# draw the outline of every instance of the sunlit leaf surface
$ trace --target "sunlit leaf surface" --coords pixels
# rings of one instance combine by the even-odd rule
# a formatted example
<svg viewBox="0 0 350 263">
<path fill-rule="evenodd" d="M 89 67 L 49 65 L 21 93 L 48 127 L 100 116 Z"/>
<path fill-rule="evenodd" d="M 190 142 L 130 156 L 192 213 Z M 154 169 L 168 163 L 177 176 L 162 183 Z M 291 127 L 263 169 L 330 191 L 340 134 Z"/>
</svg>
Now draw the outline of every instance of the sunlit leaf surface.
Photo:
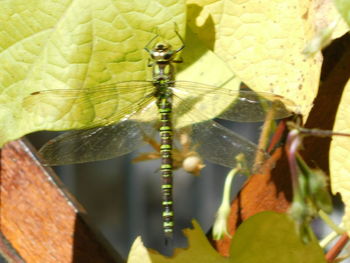
<svg viewBox="0 0 350 263">
<path fill-rule="evenodd" d="M 275 0 L 267 2 L 256 0 L 241 1 L 227 0 L 190 0 L 188 17 L 190 26 L 208 46 L 212 48 L 221 58 L 227 62 L 233 72 L 252 89 L 256 91 L 272 92 L 298 102 L 302 114 L 306 116 L 311 108 L 313 100 L 317 92 L 322 59 L 319 52 L 313 57 L 307 58 L 301 53 L 316 33 L 316 25 L 318 21 L 313 1 L 286 0 L 286 1 Z"/>
<path fill-rule="evenodd" d="M 345 203 L 345 211 L 344 222 L 348 233 L 350 233 L 350 163 L 348 159 L 350 152 L 350 137 L 333 136 L 330 149 L 330 164 L 331 188 L 333 193 L 335 194 L 339 192 L 341 194 L 343 202 Z M 343 94 L 338 109 L 336 118 L 333 130 L 339 132 L 350 133 L 350 110 L 349 106 L 350 100 L 350 82 L 349 80 L 343 92 Z"/>
<path fill-rule="evenodd" d="M 344 19 L 348 24 L 350 27 L 350 2 L 347 0 L 334 0 L 335 3 L 339 11 L 342 15 Z"/>
<path fill-rule="evenodd" d="M 251 217 L 240 226 L 234 236 L 232 241 L 230 253 L 233 258 L 235 263 L 254 263 L 258 262 L 265 263 L 275 262 L 286 263 L 326 263 L 322 249 L 320 248 L 316 239 L 305 245 L 297 233 L 295 223 L 285 214 L 280 214 L 273 212 L 262 212 Z"/>
<path fill-rule="evenodd" d="M 323 252 L 315 240 L 308 244 L 304 244 L 296 232 L 296 228 L 293 221 L 286 215 L 273 212 L 263 212 L 251 217 L 242 224 L 238 229 L 232 240 L 230 258 L 225 258 L 219 255 L 211 245 L 197 223 L 193 223 L 195 229 L 185 229 L 185 235 L 187 236 L 189 245 L 187 249 L 176 249 L 174 255 L 170 258 L 165 257 L 149 249 L 148 255 L 151 259 L 151 262 L 182 262 L 206 262 L 210 263 L 215 262 L 250 263 L 269 263 L 273 262 L 290 263 L 326 263 Z M 145 248 L 141 245 L 140 240 L 136 240 L 130 253 L 128 263 L 138 262 L 142 255 L 146 258 L 145 253 Z"/>
<path fill-rule="evenodd" d="M 121 81 L 147 79 L 147 63 L 148 55 L 143 49 L 149 40 L 157 33 L 173 44 L 179 44 L 179 40 L 175 38 L 174 21 L 183 35 L 185 22 L 185 1 L 167 0 L 152 1 L 148 0 L 120 0 L 116 1 L 104 0 L 94 2 L 81 0 L 75 1 L 56 1 L 50 0 L 28 1 L 20 0 L 18 1 L 0 1 L 0 8 L 0 122 L 7 125 L 0 132 L 0 144 L 37 130 L 49 129 L 60 130 L 81 127 L 91 118 L 94 113 L 87 111 L 81 121 L 69 123 L 69 107 L 65 108 L 62 112 L 57 112 L 56 101 L 49 107 L 42 106 L 41 110 L 47 114 L 46 120 L 22 108 L 22 99 L 35 91 L 53 89 L 87 89 L 99 85 Z M 57 119 L 58 114 L 63 117 L 62 123 Z"/>
<path fill-rule="evenodd" d="M 193 221 L 194 229 L 186 229 L 184 232 L 188 239 L 189 245 L 187 249 L 176 249 L 173 257 L 169 258 L 163 256 L 152 250 L 148 250 L 148 255 L 153 263 L 167 262 L 180 263 L 200 262 L 207 263 L 218 262 L 216 263 L 225 262 L 233 262 L 219 255 L 211 245 L 208 241 L 205 235 L 200 227 L 197 222 Z M 139 254 L 140 255 L 144 253 L 145 248 L 141 246 L 138 240 L 135 240 L 133 247 L 134 249 L 130 251 L 128 263 L 140 262 L 136 260 L 134 261 L 132 260 L 140 258 Z"/>
</svg>

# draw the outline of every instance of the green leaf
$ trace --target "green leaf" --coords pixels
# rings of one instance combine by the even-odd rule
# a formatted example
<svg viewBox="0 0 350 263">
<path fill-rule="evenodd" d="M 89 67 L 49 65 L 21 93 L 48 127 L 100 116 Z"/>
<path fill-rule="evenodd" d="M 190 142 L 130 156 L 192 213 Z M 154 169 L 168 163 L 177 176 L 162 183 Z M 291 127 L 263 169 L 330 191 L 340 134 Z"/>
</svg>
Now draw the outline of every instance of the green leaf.
<svg viewBox="0 0 350 263">
<path fill-rule="evenodd" d="M 165 257 L 152 250 L 146 251 L 140 239 L 136 239 L 129 255 L 128 263 L 140 262 L 147 259 L 147 262 L 160 263 L 167 262 L 180 263 L 193 262 L 210 263 L 214 262 L 218 263 L 222 262 L 241 263 L 269 263 L 273 262 L 286 263 L 326 263 L 323 252 L 315 239 L 307 244 L 303 243 L 297 234 L 295 223 L 285 214 L 281 214 L 273 212 L 262 212 L 251 217 L 247 220 L 239 227 L 232 240 L 229 258 L 225 258 L 219 255 L 210 244 L 197 222 L 193 221 L 194 229 L 187 229 L 184 231 L 189 243 L 188 248 L 184 249 L 176 249 L 174 254 L 171 258 Z"/>
<path fill-rule="evenodd" d="M 238 229 L 233 238 L 231 246 L 230 254 L 234 259 L 234 263 L 269 263 L 273 262 L 286 263 L 326 263 L 323 252 L 315 239 L 307 244 L 303 243 L 297 234 L 295 223 L 285 214 L 281 214 L 273 212 L 262 212 L 251 217 L 242 224 Z"/>
<path fill-rule="evenodd" d="M 174 21 L 181 28 L 180 32 L 184 32 L 185 15 L 185 1 L 172 0 L 165 0 L 153 1 L 149 0 L 87 1 L 83 0 L 71 1 L 60 1 L 46 0 L 32 1 L 18 0 L 16 1 L 1 1 L 0 6 L 1 11 L 0 18 L 0 122 L 7 125 L 1 130 L 0 139 L 0 145 L 7 141 L 17 138 L 27 133 L 42 129 L 60 130 L 84 127 L 85 123 L 60 122 L 61 117 L 69 120 L 69 108 L 61 108 L 48 105 L 38 105 L 41 111 L 41 115 L 34 114 L 21 106 L 23 98 L 35 91 L 53 89 L 88 88 L 105 83 L 136 79 L 146 79 L 147 55 L 143 50 L 144 46 L 157 32 L 171 41 L 175 39 L 174 26 Z M 90 116 L 84 116 L 87 120 Z"/>
<path fill-rule="evenodd" d="M 335 3 L 339 11 L 349 26 L 350 26 L 350 1 L 348 0 L 335 0 Z"/>
<path fill-rule="evenodd" d="M 16 1 L 0 1 L 0 122 L 5 124 L 0 133 L 0 146 L 4 143 L 22 136 L 27 133 L 40 130 L 63 130 L 83 128 L 94 118 L 98 118 L 101 113 L 90 109 L 84 104 L 78 106 L 74 103 L 49 100 L 36 104 L 33 110 L 23 106 L 22 100 L 31 93 L 40 90 L 63 89 L 88 89 L 99 85 L 132 80 L 151 80 L 150 69 L 147 65 L 149 56 L 144 50 L 145 46 L 156 34 L 174 46 L 182 45 L 175 33 L 175 22 L 180 34 L 184 35 L 185 30 L 186 8 L 184 0 L 114 0 L 88 1 L 83 0 L 69 1 L 38 0 L 34 1 L 16 0 Z M 232 76 L 231 70 L 225 69 L 225 63 L 221 61 L 199 43 L 195 42 L 186 49 L 187 55 L 185 69 L 181 72 L 183 80 L 195 81 L 203 71 L 199 66 L 215 61 L 215 72 L 208 72 L 208 78 L 213 77 L 212 84 L 216 85 L 225 81 Z M 81 117 L 79 121 L 73 121 L 72 115 L 79 113 Z M 195 60 L 200 60 L 196 67 L 192 66 Z M 133 101 L 137 100 L 133 94 Z M 217 72 L 224 73 L 215 75 Z"/>
</svg>

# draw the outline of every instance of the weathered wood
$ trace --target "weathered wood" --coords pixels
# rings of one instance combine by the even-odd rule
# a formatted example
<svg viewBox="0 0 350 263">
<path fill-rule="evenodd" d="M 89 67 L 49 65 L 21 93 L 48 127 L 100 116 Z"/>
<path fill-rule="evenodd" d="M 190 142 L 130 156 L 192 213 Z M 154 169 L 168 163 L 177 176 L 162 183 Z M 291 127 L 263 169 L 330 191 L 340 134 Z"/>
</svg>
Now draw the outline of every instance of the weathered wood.
<svg viewBox="0 0 350 263">
<path fill-rule="evenodd" d="M 24 263 L 24 261 L 15 250 L 2 234 L 0 233 L 0 262 L 15 263 Z"/>
<path fill-rule="evenodd" d="M 5 238 L 23 259 L 26 263 L 53 262 L 123 262 L 120 256 L 110 248 L 108 243 L 87 223 L 83 210 L 64 188 L 59 180 L 50 168 L 41 166 L 37 156 L 32 152 L 35 152 L 26 140 L 19 140 L 8 144 L 3 147 L 1 154 L 0 197 L 0 231 Z M 15 256 L 14 254 L 11 259 L 15 262 Z"/>
</svg>

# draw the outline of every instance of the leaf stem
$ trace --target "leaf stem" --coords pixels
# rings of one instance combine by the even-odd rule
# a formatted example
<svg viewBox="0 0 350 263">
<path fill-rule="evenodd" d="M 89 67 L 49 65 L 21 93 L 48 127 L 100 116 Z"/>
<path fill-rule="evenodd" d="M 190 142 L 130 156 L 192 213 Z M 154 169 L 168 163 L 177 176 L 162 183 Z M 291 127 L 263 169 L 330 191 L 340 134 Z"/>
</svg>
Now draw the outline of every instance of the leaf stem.
<svg viewBox="0 0 350 263">
<path fill-rule="evenodd" d="M 343 228 L 335 224 L 332 220 L 323 210 L 319 210 L 318 213 L 321 219 L 334 231 L 338 234 L 342 234 L 346 231 Z"/>
</svg>

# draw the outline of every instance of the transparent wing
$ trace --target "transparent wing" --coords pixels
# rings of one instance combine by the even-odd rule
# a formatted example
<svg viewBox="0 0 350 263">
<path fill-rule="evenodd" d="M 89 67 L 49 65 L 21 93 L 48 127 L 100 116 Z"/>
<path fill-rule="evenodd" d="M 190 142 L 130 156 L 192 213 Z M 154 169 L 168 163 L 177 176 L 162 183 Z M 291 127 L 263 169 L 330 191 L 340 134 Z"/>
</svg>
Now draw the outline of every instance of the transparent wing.
<svg viewBox="0 0 350 263">
<path fill-rule="evenodd" d="M 200 155 L 203 159 L 228 167 L 236 167 L 236 161 L 235 157 L 240 153 L 244 154 L 247 165 L 254 170 L 270 156 L 264 150 L 259 149 L 257 145 L 212 120 L 208 120 L 209 116 L 204 114 L 208 113 L 191 108 L 194 105 L 186 103 L 187 102 L 175 94 L 173 99 L 174 109 L 173 122 L 178 129 L 178 133 L 184 133 L 189 136 L 191 144 L 191 148 Z M 186 120 L 188 125 L 184 128 L 184 122 L 177 126 L 178 119 L 183 117 L 181 114 L 179 117 L 177 110 L 174 110 L 180 107 L 186 114 Z M 255 163 L 257 159 L 260 163 Z"/>
<path fill-rule="evenodd" d="M 194 124 L 191 128 L 191 132 L 190 136 L 194 149 L 200 156 L 209 161 L 217 164 L 232 168 L 236 166 L 236 156 L 242 153 L 244 155 L 247 166 L 254 170 L 270 157 L 264 150 L 258 148 L 258 146 L 250 141 L 217 123 L 214 121 L 207 121 L 205 122 Z"/>
<path fill-rule="evenodd" d="M 131 116 L 150 114 L 156 119 L 157 114 L 148 110 L 148 105 L 154 104 L 154 88 L 151 82 L 143 81 L 131 81 L 96 87 L 88 90 L 50 90 L 37 92 L 23 100 L 27 110 L 33 110 L 45 116 L 51 115 L 35 106 L 47 103 L 56 109 L 58 118 L 63 119 L 67 116 L 67 122 L 72 118 L 76 121 L 85 120 L 87 125 L 93 126 L 104 125 L 120 121 L 120 123 L 103 127 L 77 131 L 68 132 L 54 139 L 44 146 L 41 151 L 47 160 L 47 164 L 54 165 L 86 162 L 111 158 L 131 152 L 143 143 L 142 129 L 131 120 L 127 121 Z M 295 105 L 289 101 L 273 94 L 234 91 L 191 82 L 178 82 L 174 88 L 174 125 L 179 128 L 193 123 L 190 134 L 194 147 L 202 157 L 218 164 L 231 167 L 235 166 L 235 154 L 244 153 L 248 163 L 252 164 L 257 152 L 262 152 L 254 144 L 216 123 L 210 119 L 218 116 L 225 119 L 247 121 L 264 120 L 268 108 L 273 106 L 276 99 L 283 102 L 274 115 L 276 119 L 291 115 L 283 105 Z"/>
<path fill-rule="evenodd" d="M 47 165 L 59 165 L 81 163 L 109 159 L 132 152 L 144 143 L 144 134 L 153 132 L 153 126 L 148 123 L 142 123 L 129 120 L 125 120 L 113 125 L 100 127 L 91 129 L 66 132 L 46 143 L 40 150 L 41 155 L 44 157 L 44 163 Z"/>
<path fill-rule="evenodd" d="M 280 119 L 291 115 L 292 111 L 295 110 L 296 105 L 291 101 L 278 95 L 270 93 L 259 93 L 251 91 L 234 90 L 197 83 L 182 81 L 177 81 L 173 90 L 173 92 L 182 102 L 177 105 L 174 111 L 178 119 L 182 119 L 186 124 L 186 118 L 185 116 L 193 111 L 200 111 L 204 121 L 215 117 L 232 121 L 249 122 L 264 121 L 268 113 L 274 119 Z"/>
<path fill-rule="evenodd" d="M 108 85 L 103 85 L 88 89 L 73 89 L 47 90 L 35 92 L 24 99 L 23 106 L 27 111 L 31 112 L 47 121 L 59 121 L 63 124 L 71 124 L 77 123 L 76 127 L 84 126 L 87 127 L 93 127 L 115 123 L 140 111 L 154 100 L 154 88 L 151 81 L 130 81 L 128 82 L 121 82 Z"/>
</svg>

